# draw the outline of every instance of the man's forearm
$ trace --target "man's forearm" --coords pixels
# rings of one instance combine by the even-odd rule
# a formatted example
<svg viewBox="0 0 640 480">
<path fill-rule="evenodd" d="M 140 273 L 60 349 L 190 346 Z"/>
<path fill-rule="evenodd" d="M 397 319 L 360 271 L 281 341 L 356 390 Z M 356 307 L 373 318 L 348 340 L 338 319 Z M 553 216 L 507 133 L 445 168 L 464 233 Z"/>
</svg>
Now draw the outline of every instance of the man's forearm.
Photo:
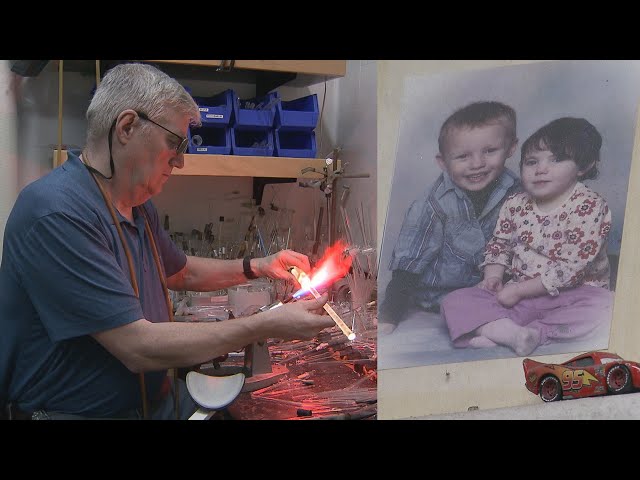
<svg viewBox="0 0 640 480">
<path fill-rule="evenodd" d="M 153 324 L 154 329 L 150 336 L 149 341 L 145 343 L 147 350 L 143 360 L 148 364 L 144 370 L 152 370 L 156 368 L 186 367 L 204 363 L 212 359 L 230 352 L 239 350 L 256 341 L 266 340 L 267 335 L 263 326 L 265 322 L 264 316 L 274 312 L 264 312 L 249 317 L 217 322 L 191 322 L 180 324 L 182 322 L 166 322 Z M 158 343 L 162 344 L 161 348 L 157 347 Z"/>
<path fill-rule="evenodd" d="M 167 284 L 170 289 L 175 290 L 202 291 L 212 291 L 225 288 L 248 281 L 243 272 L 242 259 L 225 260 L 187 256 L 187 262 L 182 271 L 167 279 Z M 256 263 L 253 259 L 251 262 L 252 270 L 256 275 L 261 276 L 260 272 L 256 271 Z"/>
<path fill-rule="evenodd" d="M 266 340 L 269 318 L 275 312 L 269 311 L 247 317 L 219 322 L 168 322 L 152 323 L 144 319 L 104 332 L 97 333 L 93 336 L 129 369 L 134 372 L 159 370 L 175 367 L 186 367 L 204 363 L 219 356 L 238 350 L 255 341 Z"/>
</svg>

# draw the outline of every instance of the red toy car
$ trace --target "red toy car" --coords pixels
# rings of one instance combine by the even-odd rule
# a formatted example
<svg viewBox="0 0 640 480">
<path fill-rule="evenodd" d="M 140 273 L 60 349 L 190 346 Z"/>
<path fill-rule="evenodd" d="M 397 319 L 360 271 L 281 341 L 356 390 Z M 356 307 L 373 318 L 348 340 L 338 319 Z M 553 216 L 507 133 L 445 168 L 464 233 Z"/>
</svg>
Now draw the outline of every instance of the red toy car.
<svg viewBox="0 0 640 480">
<path fill-rule="evenodd" d="M 527 358 L 523 359 L 523 366 L 525 378 L 525 385 L 529 391 L 540 396 L 543 401 L 550 402 L 561 399 L 580 398 L 599 395 L 624 393 L 640 387 L 640 363 L 625 360 L 616 354 L 607 352 L 594 351 L 579 355 L 561 364 L 546 364 Z"/>
</svg>

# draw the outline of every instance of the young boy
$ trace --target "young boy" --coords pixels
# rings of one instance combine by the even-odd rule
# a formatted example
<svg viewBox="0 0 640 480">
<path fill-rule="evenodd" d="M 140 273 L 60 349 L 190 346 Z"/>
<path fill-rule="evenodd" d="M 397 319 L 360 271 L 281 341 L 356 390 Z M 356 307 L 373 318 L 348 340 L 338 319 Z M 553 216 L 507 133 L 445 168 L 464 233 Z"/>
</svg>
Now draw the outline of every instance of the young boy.
<svg viewBox="0 0 640 480">
<path fill-rule="evenodd" d="M 441 298 L 455 289 L 476 285 L 482 279 L 478 267 L 482 261 L 485 245 L 491 237 L 502 204 L 507 197 L 520 190 L 520 183 L 516 175 L 505 167 L 506 160 L 512 156 L 518 144 L 516 133 L 516 113 L 507 105 L 492 100 L 469 104 L 454 113 L 442 124 L 438 140 L 440 150 L 435 159 L 443 172 L 425 194 L 413 202 L 406 214 L 390 263 L 392 277 L 379 310 L 378 333 L 389 334 L 413 311 L 438 312 Z"/>
</svg>

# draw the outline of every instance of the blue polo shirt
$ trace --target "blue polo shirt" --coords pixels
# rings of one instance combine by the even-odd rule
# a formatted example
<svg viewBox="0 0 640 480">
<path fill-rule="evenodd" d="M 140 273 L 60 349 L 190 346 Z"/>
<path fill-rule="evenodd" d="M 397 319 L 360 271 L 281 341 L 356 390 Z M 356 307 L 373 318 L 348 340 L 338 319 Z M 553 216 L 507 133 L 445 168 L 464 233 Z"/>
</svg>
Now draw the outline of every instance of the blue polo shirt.
<svg viewBox="0 0 640 480">
<path fill-rule="evenodd" d="M 126 256 L 111 215 L 97 186 L 76 152 L 70 152 L 66 162 L 45 176 L 25 187 L 19 195 L 6 224 L 0 273 L 0 404 L 11 402 L 26 412 L 41 409 L 95 417 L 109 417 L 121 411 L 141 407 L 139 375 L 130 371 L 90 335 L 144 318 L 153 322 L 169 321 L 162 288 L 140 207 L 146 210 L 166 277 L 179 272 L 186 264 L 186 258 L 161 227 L 157 211 L 151 201 L 133 209 L 135 221 L 131 222 L 116 213 L 133 258 L 141 299 L 134 296 Z M 145 373 L 148 399 L 152 399 L 158 394 L 165 371 Z"/>
</svg>

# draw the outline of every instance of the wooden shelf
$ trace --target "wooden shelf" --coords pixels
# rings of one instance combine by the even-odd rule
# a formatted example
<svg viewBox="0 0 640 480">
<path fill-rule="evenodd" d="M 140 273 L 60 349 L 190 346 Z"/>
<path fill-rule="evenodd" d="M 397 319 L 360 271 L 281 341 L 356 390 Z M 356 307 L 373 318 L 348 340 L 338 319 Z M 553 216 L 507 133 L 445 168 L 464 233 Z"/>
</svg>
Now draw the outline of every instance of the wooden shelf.
<svg viewBox="0 0 640 480">
<path fill-rule="evenodd" d="M 327 80 L 346 76 L 346 60 L 235 60 L 232 68 L 228 60 L 100 60 L 101 72 L 107 70 L 120 63 L 127 61 L 137 61 L 153 64 L 173 77 L 191 81 L 210 81 L 255 84 L 257 95 L 285 84 L 294 87 L 304 87 L 320 83 Z M 65 72 L 75 72 L 87 75 L 95 75 L 96 60 L 64 60 L 64 68 Z M 51 68 L 58 70 L 59 60 L 51 60 Z M 225 68 L 219 68 L 223 61 Z"/>
<path fill-rule="evenodd" d="M 235 60 L 232 69 L 243 69 L 267 71 L 274 71 L 306 74 L 313 75 L 323 75 L 341 77 L 346 74 L 346 60 Z M 170 63 L 185 65 L 196 65 L 219 68 L 223 60 L 145 60 L 149 62 Z M 230 60 L 226 60 L 224 65 L 229 65 Z"/>
<path fill-rule="evenodd" d="M 322 173 L 309 172 L 302 174 L 302 170 L 308 167 L 313 167 L 320 172 L 326 164 L 324 159 L 277 157 L 264 157 L 229 155 L 208 155 L 186 154 L 183 169 L 173 169 L 173 175 L 235 176 L 275 177 L 294 178 L 322 178 Z"/>
<path fill-rule="evenodd" d="M 322 178 L 322 173 L 307 172 L 303 175 L 301 171 L 306 168 L 312 167 L 321 172 L 325 165 L 325 159 L 309 158 L 238 156 L 235 155 L 212 155 L 184 154 L 184 167 L 180 169 L 175 168 L 172 175 L 189 176 L 229 176 L 287 178 Z M 61 156 L 61 163 L 66 160 L 67 152 L 62 149 Z M 53 166 L 57 165 L 56 158 L 57 148 L 53 153 Z M 336 168 L 341 168 L 339 159 Z"/>
</svg>

